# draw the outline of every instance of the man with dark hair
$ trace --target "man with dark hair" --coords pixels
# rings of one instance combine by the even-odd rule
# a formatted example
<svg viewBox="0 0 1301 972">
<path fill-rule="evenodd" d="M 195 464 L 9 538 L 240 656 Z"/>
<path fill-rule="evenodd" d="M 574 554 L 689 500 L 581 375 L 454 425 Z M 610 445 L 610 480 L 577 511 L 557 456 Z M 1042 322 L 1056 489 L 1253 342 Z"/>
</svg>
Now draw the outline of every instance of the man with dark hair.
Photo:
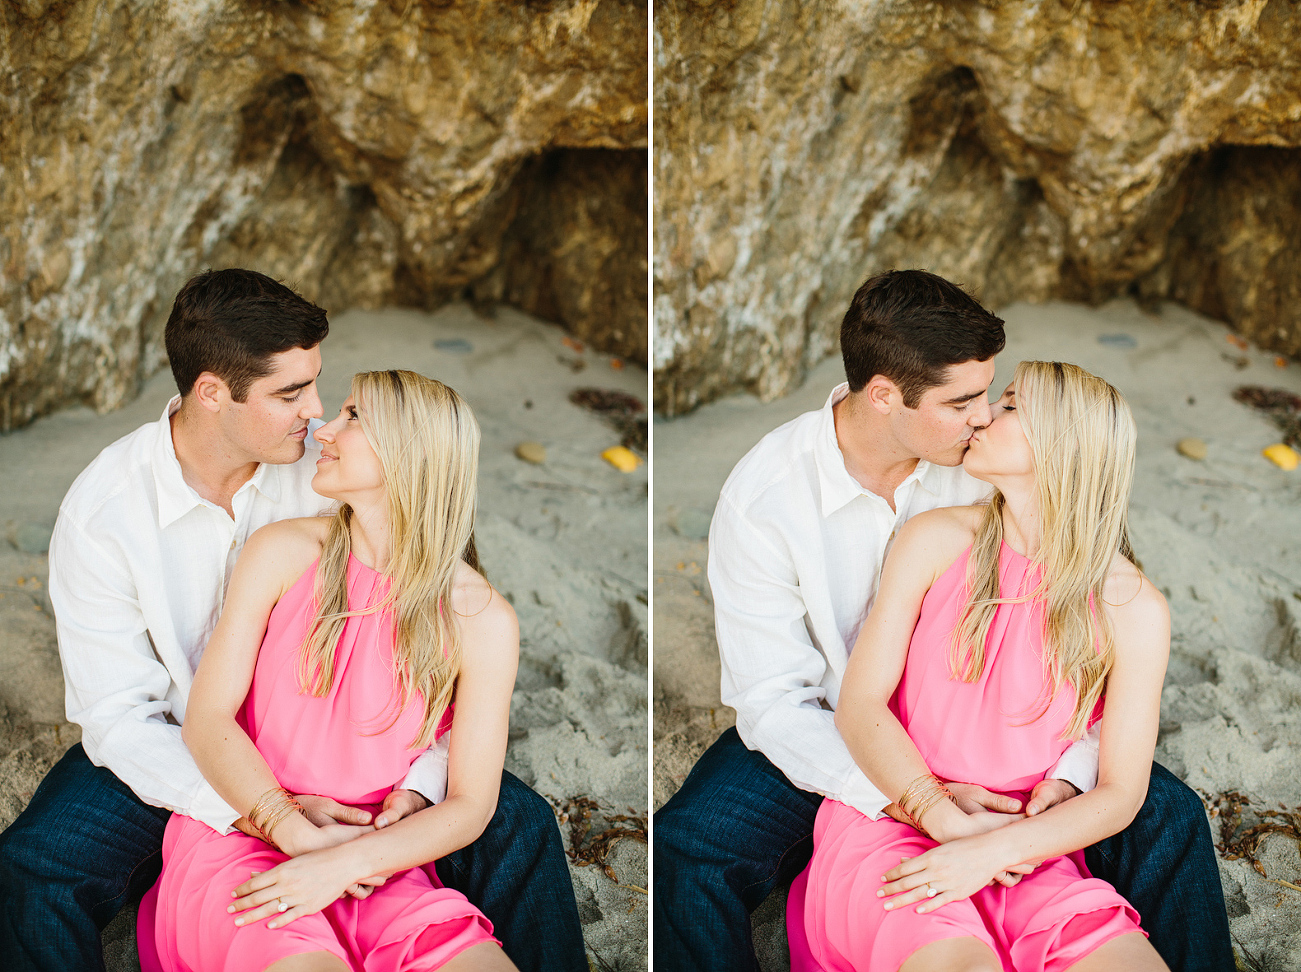
<svg viewBox="0 0 1301 972">
<path fill-rule="evenodd" d="M 180 726 L 195 668 L 220 612 L 224 591 L 244 542 L 257 528 L 279 519 L 319 514 L 329 503 L 310 489 L 321 446 L 309 437 L 309 423 L 323 414 L 316 386 L 328 324 L 323 310 L 259 272 L 233 269 L 197 274 L 178 293 L 164 336 L 178 390 L 160 418 L 106 447 L 73 484 L 61 506 L 50 548 L 50 592 L 64 673 L 68 718 L 82 727 L 82 738 L 48 774 L 19 818 L 0 837 L 0 968 L 6 970 L 102 970 L 99 933 L 122 907 L 152 884 L 160 871 L 163 831 L 171 812 L 185 813 L 223 834 L 236 827 L 257 836 L 204 779 L 182 741 Z M 505 772 L 496 814 L 479 840 L 435 864 L 441 883 L 464 892 L 494 923 L 509 955 L 521 969 L 587 969 L 581 931 L 559 832 L 547 801 Z M 315 795 L 298 795 L 317 825 L 386 826 L 446 795 L 446 743 L 418 758 L 404 783 L 387 797 L 378 817 Z"/>
<path fill-rule="evenodd" d="M 897 530 L 911 516 L 930 509 L 975 503 L 985 497 L 989 486 L 966 475 L 960 465 L 971 433 L 992 420 L 987 393 L 1004 340 L 1003 322 L 958 287 L 934 274 L 909 269 L 873 276 L 857 291 L 842 322 L 841 345 L 848 382 L 834 388 L 822 410 L 804 414 L 765 436 L 734 468 L 720 494 L 710 529 L 708 569 L 722 669 L 722 701 L 736 710 L 738 721 L 703 754 L 678 792 L 655 814 L 655 962 L 661 972 L 756 969 L 748 915 L 778 886 L 787 885 L 810 861 L 814 817 L 824 796 L 834 797 L 873 818 L 898 812 L 857 766 L 834 725 L 834 711 L 850 650 L 875 597 L 882 564 Z M 1218 871 L 1201 803 L 1191 789 L 1154 763 L 1147 802 L 1129 829 L 1085 851 L 1092 873 L 1111 882 L 1137 908 L 1157 950 L 1177 972 L 1234 968 Z M 1097 784 L 1097 729 L 1071 747 L 1033 792 L 1024 812 L 1036 814 Z M 974 785 L 952 783 L 959 807 L 969 813 L 1023 811 L 1020 803 Z"/>
</svg>

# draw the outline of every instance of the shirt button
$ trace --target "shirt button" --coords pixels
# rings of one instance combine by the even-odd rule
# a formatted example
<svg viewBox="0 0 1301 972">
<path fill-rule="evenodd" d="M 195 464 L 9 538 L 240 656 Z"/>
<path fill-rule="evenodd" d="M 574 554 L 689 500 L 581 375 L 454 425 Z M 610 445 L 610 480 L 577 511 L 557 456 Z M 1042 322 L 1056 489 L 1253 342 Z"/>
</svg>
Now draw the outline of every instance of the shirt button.
<svg viewBox="0 0 1301 972">
<path fill-rule="evenodd" d="M 230 546 L 230 550 L 234 550 L 236 546 L 236 541 L 232 539 Z"/>
</svg>

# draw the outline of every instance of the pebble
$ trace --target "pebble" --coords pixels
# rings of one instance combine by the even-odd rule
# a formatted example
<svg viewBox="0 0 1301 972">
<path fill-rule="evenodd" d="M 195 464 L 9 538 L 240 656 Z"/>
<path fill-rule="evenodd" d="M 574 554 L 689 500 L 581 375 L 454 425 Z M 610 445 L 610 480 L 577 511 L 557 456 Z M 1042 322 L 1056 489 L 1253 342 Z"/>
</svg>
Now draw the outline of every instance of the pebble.
<svg viewBox="0 0 1301 972">
<path fill-rule="evenodd" d="M 532 441 L 526 441 L 518 444 L 515 449 L 516 456 L 520 459 L 533 464 L 541 464 L 545 463 L 547 455 L 545 446 L 540 443 Z"/>
<path fill-rule="evenodd" d="M 602 452 L 600 456 L 620 471 L 626 473 L 631 473 L 643 462 L 635 453 L 623 446 L 615 446 Z"/>
<path fill-rule="evenodd" d="M 1206 443 L 1199 438 L 1190 437 L 1179 440 L 1175 447 L 1181 455 L 1194 460 L 1204 460 L 1208 452 Z"/>
<path fill-rule="evenodd" d="M 49 527 L 38 524 L 26 523 L 18 528 L 15 538 L 15 543 L 19 550 L 31 554 L 40 554 L 48 552 L 52 531 Z"/>
<path fill-rule="evenodd" d="M 678 512 L 672 525 L 675 532 L 686 539 L 703 540 L 707 538 L 712 518 L 710 514 L 698 509 L 685 509 Z"/>
<path fill-rule="evenodd" d="M 1110 347 L 1121 349 L 1133 349 L 1137 347 L 1137 342 L 1135 338 L 1128 334 L 1120 333 L 1106 334 L 1099 335 L 1097 339 L 1099 344 Z"/>
<path fill-rule="evenodd" d="M 1286 471 L 1295 470 L 1301 462 L 1301 455 L 1284 443 L 1277 443 L 1262 450 L 1262 455 Z"/>
<path fill-rule="evenodd" d="M 462 338 L 454 338 L 450 339 L 439 339 L 434 341 L 434 349 L 454 354 L 467 354 L 473 352 L 473 346 L 469 341 Z"/>
</svg>

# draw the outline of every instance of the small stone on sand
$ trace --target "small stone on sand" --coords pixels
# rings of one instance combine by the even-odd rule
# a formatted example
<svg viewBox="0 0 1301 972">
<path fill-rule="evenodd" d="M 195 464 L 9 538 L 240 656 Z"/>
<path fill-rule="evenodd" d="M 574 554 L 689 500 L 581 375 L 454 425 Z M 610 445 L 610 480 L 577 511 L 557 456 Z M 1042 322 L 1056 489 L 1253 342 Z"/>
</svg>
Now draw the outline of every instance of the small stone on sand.
<svg viewBox="0 0 1301 972">
<path fill-rule="evenodd" d="M 635 453 L 623 446 L 616 446 L 602 452 L 601 457 L 623 473 L 632 473 L 642 461 Z"/>
<path fill-rule="evenodd" d="M 1198 437 L 1188 437 L 1178 441 L 1176 448 L 1181 455 L 1194 460 L 1205 460 L 1208 451 L 1206 443 Z"/>
<path fill-rule="evenodd" d="M 454 354 L 470 354 L 473 350 L 473 345 L 468 340 L 461 338 L 453 338 L 449 339 L 439 339 L 434 341 L 434 349 Z"/>
<path fill-rule="evenodd" d="M 18 528 L 15 538 L 15 543 L 19 550 L 31 554 L 47 553 L 52 534 L 52 530 L 48 527 L 38 524 L 27 523 Z"/>
<path fill-rule="evenodd" d="M 546 449 L 540 442 L 526 441 L 518 444 L 515 450 L 516 457 L 533 464 L 543 464 L 546 460 Z"/>
<path fill-rule="evenodd" d="M 1295 470 L 1301 462 L 1301 455 L 1285 444 L 1279 443 L 1270 446 L 1262 450 L 1262 454 L 1268 459 L 1286 471 Z"/>
<path fill-rule="evenodd" d="M 707 538 L 712 517 L 710 514 L 698 509 L 690 508 L 678 512 L 672 525 L 675 532 L 686 539 L 703 540 Z"/>
<path fill-rule="evenodd" d="M 1133 349 L 1137 347 L 1137 342 L 1135 338 L 1128 334 L 1122 333 L 1114 333 L 1110 334 L 1102 334 L 1098 336 L 1097 340 L 1102 345 L 1119 349 Z"/>
</svg>

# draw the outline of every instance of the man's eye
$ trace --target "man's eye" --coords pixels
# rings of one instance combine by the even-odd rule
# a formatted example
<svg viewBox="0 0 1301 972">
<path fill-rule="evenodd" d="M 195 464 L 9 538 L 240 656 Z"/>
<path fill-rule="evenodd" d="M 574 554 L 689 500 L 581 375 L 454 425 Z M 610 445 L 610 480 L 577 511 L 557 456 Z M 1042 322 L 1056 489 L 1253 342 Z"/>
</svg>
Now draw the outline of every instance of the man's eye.
<svg viewBox="0 0 1301 972">
<path fill-rule="evenodd" d="M 294 403 L 301 399 L 302 394 L 301 391 L 291 397 L 284 397 L 283 400 L 287 403 Z"/>
</svg>

